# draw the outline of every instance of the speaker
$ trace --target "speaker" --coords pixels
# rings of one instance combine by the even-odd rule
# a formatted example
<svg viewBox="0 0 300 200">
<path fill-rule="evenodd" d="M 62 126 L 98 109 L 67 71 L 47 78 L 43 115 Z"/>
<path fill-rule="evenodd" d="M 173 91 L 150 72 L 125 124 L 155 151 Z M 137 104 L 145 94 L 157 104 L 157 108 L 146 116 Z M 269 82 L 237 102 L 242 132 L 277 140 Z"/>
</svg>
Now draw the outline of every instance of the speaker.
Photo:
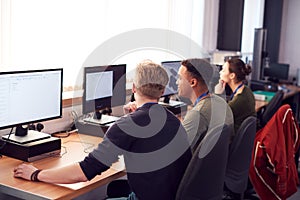
<svg viewBox="0 0 300 200">
<path fill-rule="evenodd" d="M 44 127 L 44 125 L 40 123 L 39 122 L 36 126 L 36 130 L 40 132 L 41 132 L 41 131 Z"/>
<path fill-rule="evenodd" d="M 28 126 L 28 129 L 31 130 L 36 130 L 40 132 L 41 132 L 41 131 L 44 127 L 44 125 L 40 123 L 37 123 L 37 125 L 31 124 Z"/>
</svg>

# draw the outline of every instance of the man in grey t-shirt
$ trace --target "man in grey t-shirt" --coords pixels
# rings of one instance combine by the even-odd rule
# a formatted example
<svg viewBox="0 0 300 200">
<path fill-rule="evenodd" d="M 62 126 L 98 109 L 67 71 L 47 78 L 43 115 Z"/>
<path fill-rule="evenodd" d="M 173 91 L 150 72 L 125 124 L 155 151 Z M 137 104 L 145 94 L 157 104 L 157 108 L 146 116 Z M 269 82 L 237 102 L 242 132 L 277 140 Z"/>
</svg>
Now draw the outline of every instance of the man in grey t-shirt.
<svg viewBox="0 0 300 200">
<path fill-rule="evenodd" d="M 227 124 L 233 131 L 233 117 L 232 112 L 226 101 L 220 97 L 211 93 L 208 88 L 208 86 L 213 74 L 213 68 L 208 62 L 203 59 L 196 59 L 191 59 L 183 60 L 179 69 L 178 73 L 179 77 L 177 81 L 178 87 L 178 92 L 179 96 L 187 98 L 193 103 L 193 108 L 188 111 L 182 122 L 183 125 L 187 132 L 192 151 L 194 152 L 198 145 L 204 137 L 207 131 L 221 124 Z"/>
</svg>

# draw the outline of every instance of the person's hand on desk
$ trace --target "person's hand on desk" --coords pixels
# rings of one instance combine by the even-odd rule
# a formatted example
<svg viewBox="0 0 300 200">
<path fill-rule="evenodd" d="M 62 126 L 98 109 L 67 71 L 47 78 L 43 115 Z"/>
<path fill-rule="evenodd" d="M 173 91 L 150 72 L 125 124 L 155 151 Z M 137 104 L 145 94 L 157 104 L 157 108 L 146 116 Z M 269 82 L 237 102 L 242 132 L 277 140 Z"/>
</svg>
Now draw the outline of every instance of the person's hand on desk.
<svg viewBox="0 0 300 200">
<path fill-rule="evenodd" d="M 40 170 L 35 167 L 32 165 L 23 163 L 14 168 L 13 173 L 14 171 L 14 177 L 18 178 L 22 178 L 27 180 L 36 181 L 40 181 L 50 183 L 56 183 L 65 184 L 72 183 L 83 182 L 88 180 L 78 163 L 71 164 L 60 168 L 46 169 Z"/>
<path fill-rule="evenodd" d="M 129 103 L 123 106 L 123 110 L 124 114 L 127 114 L 135 111 L 137 108 L 136 102 L 129 102 Z"/>
<path fill-rule="evenodd" d="M 37 170 L 38 170 L 37 168 L 32 165 L 26 164 L 22 164 L 14 168 L 13 173 L 14 171 L 14 177 L 22 178 L 27 180 L 31 180 L 31 175 Z"/>
</svg>

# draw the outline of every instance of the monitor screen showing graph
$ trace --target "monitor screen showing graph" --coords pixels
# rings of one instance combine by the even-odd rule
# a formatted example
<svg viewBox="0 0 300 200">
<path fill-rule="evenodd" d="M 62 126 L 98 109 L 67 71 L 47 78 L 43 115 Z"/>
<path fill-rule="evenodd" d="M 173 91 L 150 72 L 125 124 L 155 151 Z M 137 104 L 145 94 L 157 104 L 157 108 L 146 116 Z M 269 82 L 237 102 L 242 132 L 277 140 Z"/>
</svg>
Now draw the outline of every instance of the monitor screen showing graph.
<svg viewBox="0 0 300 200">
<path fill-rule="evenodd" d="M 165 89 L 165 91 L 163 95 L 163 97 L 170 96 L 178 93 L 178 88 L 176 83 L 178 76 L 178 71 L 181 65 L 181 61 L 163 61 L 165 62 L 161 62 L 162 66 L 167 71 L 169 78 L 169 82 Z"/>
</svg>

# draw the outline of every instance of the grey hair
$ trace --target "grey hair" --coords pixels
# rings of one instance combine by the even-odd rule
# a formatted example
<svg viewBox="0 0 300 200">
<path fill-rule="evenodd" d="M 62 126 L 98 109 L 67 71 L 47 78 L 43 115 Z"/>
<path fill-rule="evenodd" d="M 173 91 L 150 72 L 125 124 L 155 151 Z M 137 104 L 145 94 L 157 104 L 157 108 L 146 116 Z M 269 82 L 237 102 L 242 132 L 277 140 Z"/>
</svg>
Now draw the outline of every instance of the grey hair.
<svg viewBox="0 0 300 200">
<path fill-rule="evenodd" d="M 162 92 L 165 88 L 168 83 L 169 79 L 168 75 L 165 69 L 160 65 L 155 63 L 150 60 L 145 60 L 138 64 L 137 63 L 137 67 L 135 73 L 134 83 L 137 89 L 144 95 L 153 98 L 160 98 Z"/>
</svg>

